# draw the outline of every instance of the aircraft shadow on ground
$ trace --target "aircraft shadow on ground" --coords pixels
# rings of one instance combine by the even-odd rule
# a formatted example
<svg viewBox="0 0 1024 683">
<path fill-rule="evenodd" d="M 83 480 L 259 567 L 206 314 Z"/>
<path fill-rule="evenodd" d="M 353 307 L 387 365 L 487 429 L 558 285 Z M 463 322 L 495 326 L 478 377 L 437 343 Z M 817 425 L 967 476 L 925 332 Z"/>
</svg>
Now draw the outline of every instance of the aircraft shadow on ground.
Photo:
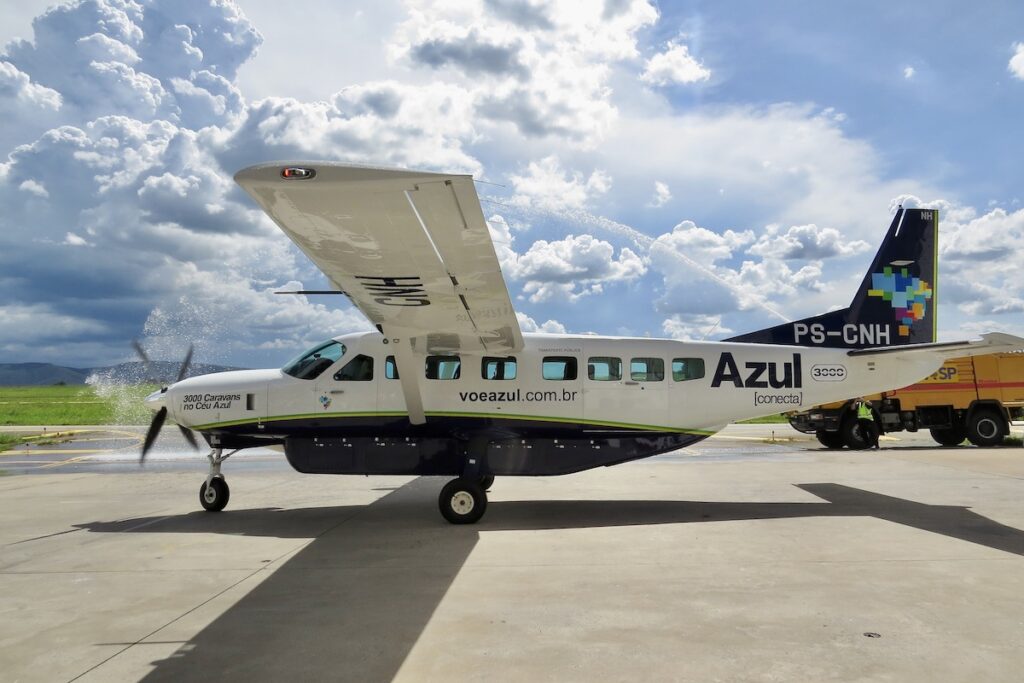
<svg viewBox="0 0 1024 683">
<path fill-rule="evenodd" d="M 396 674 L 477 543 L 479 531 L 567 529 L 765 519 L 869 516 L 1024 556 L 1024 531 L 997 522 L 963 507 L 925 504 L 832 483 L 800 484 L 796 486 L 828 502 L 792 503 L 677 501 L 521 501 L 492 503 L 483 522 L 471 527 L 447 526 L 425 502 L 424 488 L 433 493 L 435 484 L 421 478 L 367 506 L 238 510 L 215 515 L 199 512 L 182 515 L 84 524 L 79 528 L 100 533 L 205 533 L 314 539 L 166 660 L 160 660 L 146 680 L 180 680 L 212 674 L 227 680 L 331 679 L 344 680 L 390 680 Z"/>
</svg>

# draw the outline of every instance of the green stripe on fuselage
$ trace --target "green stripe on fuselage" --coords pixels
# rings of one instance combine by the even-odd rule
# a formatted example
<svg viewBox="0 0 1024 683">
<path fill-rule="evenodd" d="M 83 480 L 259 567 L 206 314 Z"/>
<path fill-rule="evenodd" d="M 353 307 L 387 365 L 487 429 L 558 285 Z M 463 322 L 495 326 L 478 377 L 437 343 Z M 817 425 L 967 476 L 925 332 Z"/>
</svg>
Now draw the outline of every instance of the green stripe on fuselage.
<svg viewBox="0 0 1024 683">
<path fill-rule="evenodd" d="M 494 413 L 443 411 L 426 411 L 426 417 L 448 417 L 517 420 L 573 424 L 667 433 L 683 433 L 708 436 L 715 432 L 708 430 L 627 423 L 576 418 Z M 385 411 L 383 412 L 331 412 L 298 414 L 245 419 L 211 423 L 190 427 L 195 430 L 201 431 L 238 425 L 320 418 L 399 417 L 408 416 L 405 411 Z"/>
</svg>

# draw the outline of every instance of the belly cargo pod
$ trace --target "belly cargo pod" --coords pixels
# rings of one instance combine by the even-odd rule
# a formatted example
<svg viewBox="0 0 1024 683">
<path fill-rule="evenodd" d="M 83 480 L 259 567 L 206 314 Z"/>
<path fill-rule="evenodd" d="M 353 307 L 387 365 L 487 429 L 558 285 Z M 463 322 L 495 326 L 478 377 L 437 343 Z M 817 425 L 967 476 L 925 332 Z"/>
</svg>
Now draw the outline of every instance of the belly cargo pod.
<svg viewBox="0 0 1024 683">
<path fill-rule="evenodd" d="M 978 446 L 997 446 L 1009 432 L 1010 422 L 1024 420 L 1024 350 L 948 360 L 937 372 L 920 382 L 897 390 L 864 397 L 872 402 L 876 425 L 885 432 L 929 430 L 935 441 L 942 445 L 955 446 L 967 441 Z M 789 415 L 790 425 L 802 432 L 815 434 L 820 442 L 828 448 L 863 448 L 867 445 L 857 426 L 855 403 L 858 396 L 846 401 L 823 405 Z"/>
</svg>

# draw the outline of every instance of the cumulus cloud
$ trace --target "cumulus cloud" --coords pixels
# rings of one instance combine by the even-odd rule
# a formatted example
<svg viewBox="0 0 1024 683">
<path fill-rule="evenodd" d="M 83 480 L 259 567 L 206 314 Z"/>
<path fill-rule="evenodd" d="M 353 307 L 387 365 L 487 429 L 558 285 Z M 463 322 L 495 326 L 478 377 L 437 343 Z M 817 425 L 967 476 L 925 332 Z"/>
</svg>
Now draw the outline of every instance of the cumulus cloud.
<svg viewBox="0 0 1024 683">
<path fill-rule="evenodd" d="M 722 325 L 722 318 L 710 315 L 692 314 L 688 315 L 680 314 L 674 314 L 662 322 L 662 331 L 669 338 L 685 341 L 698 341 L 720 339 L 734 331 Z"/>
<path fill-rule="evenodd" d="M 72 232 L 67 232 L 63 241 L 62 244 L 73 246 L 94 246 L 84 238 Z"/>
<path fill-rule="evenodd" d="M 273 296 L 282 281 L 317 283 L 321 276 L 231 181 L 232 163 L 247 155 L 265 161 L 270 149 L 296 151 L 320 143 L 317 156 L 342 156 L 347 149 L 341 125 L 308 142 L 286 132 L 274 102 L 249 110 L 233 82 L 238 68 L 259 45 L 259 35 L 233 3 L 155 1 L 143 4 L 106 0 L 88 0 L 54 8 L 35 21 L 35 40 L 12 42 L 0 61 L 0 107 L 17 106 L 12 125 L 4 127 L 0 142 L 15 142 L 0 169 L 0 263 L 5 289 L 19 305 L 2 307 L 3 329 L 17 330 L 21 340 L 3 339 L 2 352 L 15 359 L 31 358 L 80 363 L 110 363 L 128 352 L 127 341 L 142 331 L 166 339 L 169 357 L 177 357 L 185 339 L 196 339 L 206 360 L 224 360 L 238 350 L 267 349 L 264 359 L 281 360 L 273 350 L 286 347 L 285 355 L 321 336 L 366 328 L 366 320 L 352 309 L 336 310 L 302 297 Z M 365 118 L 352 135 L 387 135 L 387 128 L 373 129 L 372 117 L 395 119 L 393 126 L 408 125 L 416 110 L 405 113 L 387 99 L 386 87 L 338 95 L 331 107 L 352 119 Z M 454 146 L 436 136 L 408 154 L 426 154 L 425 145 Z M 48 343 L 32 345 L 32 332 L 45 329 Z M 441 99 L 419 106 L 444 108 Z"/>
<path fill-rule="evenodd" d="M 550 242 L 543 240 L 536 241 L 525 254 L 519 256 L 512 272 L 513 277 L 525 281 L 524 290 L 529 296 L 529 300 L 534 303 L 546 301 L 558 297 L 573 301 L 585 296 L 602 292 L 606 284 L 634 281 L 646 272 L 646 266 L 641 258 L 629 248 L 622 248 L 616 259 L 614 247 L 608 242 L 586 235 L 575 236 L 570 235 L 564 239 Z"/>
<path fill-rule="evenodd" d="M 567 330 L 563 324 L 555 320 L 550 319 L 543 323 L 537 323 L 534 319 L 522 312 L 517 312 L 516 315 L 522 331 L 528 333 L 535 332 L 553 334 L 565 334 Z"/>
<path fill-rule="evenodd" d="M 816 289 L 820 287 L 815 278 L 820 272 L 820 265 L 810 264 L 795 272 L 781 260 L 769 259 L 759 261 L 743 261 L 738 269 L 731 264 L 735 253 L 755 240 L 753 230 L 737 231 L 729 229 L 720 233 L 699 226 L 688 220 L 676 225 L 671 232 L 661 235 L 652 243 L 649 256 L 651 269 L 662 276 L 664 292 L 655 302 L 658 311 L 672 315 L 718 315 L 739 310 L 764 309 L 776 317 L 787 318 L 773 308 L 769 298 L 774 295 L 791 296 L 800 289 Z"/>
<path fill-rule="evenodd" d="M 527 70 L 518 57 L 522 46 L 519 42 L 498 43 L 489 41 L 474 28 L 463 31 L 458 31 L 445 35 L 437 35 L 423 40 L 411 47 L 409 55 L 412 60 L 434 68 L 452 66 L 468 74 L 506 75 L 521 79 L 527 77 Z"/>
<path fill-rule="evenodd" d="M 730 258 L 735 250 L 752 242 L 755 234 L 750 230 L 740 232 L 729 229 L 721 233 L 697 226 L 693 221 L 685 220 L 676 225 L 671 232 L 658 237 L 651 251 L 664 251 L 680 253 L 697 262 L 710 264 L 717 261 Z"/>
<path fill-rule="evenodd" d="M 493 0 L 443 4 L 420 0 L 408 3 L 409 17 L 399 28 L 393 48 L 394 57 L 420 67 L 450 69 L 464 76 L 461 84 L 474 104 L 475 117 L 493 124 L 510 124 L 518 133 L 533 137 L 557 136 L 591 146 L 605 134 L 616 118 L 617 108 L 612 104 L 609 83 L 612 66 L 637 56 L 637 32 L 655 22 L 659 13 L 647 0 L 627 0 L 616 12 L 608 13 L 600 3 L 583 4 L 569 0 L 554 0 L 544 4 L 513 0 Z"/>
<path fill-rule="evenodd" d="M 688 84 L 710 80 L 711 72 L 703 64 L 690 54 L 687 46 L 670 40 L 663 52 L 657 53 L 646 62 L 644 71 L 641 75 L 641 80 L 646 83 L 658 86 L 664 86 L 674 84 Z"/>
<path fill-rule="evenodd" d="M 555 27 L 548 13 L 548 2 L 531 2 L 527 0 L 484 0 L 485 6 L 497 17 L 512 23 L 522 28 L 550 30 Z"/>
<path fill-rule="evenodd" d="M 521 174 L 513 174 L 510 178 L 515 193 L 512 203 L 525 207 L 531 207 L 549 211 L 556 211 L 581 208 L 594 197 L 604 194 L 611 188 L 612 179 L 604 170 L 594 170 L 588 178 L 578 171 L 569 173 L 563 169 L 557 157 L 552 155 L 538 161 L 530 162 L 525 172 Z"/>
<path fill-rule="evenodd" d="M 5 61 L 0 61 L 0 94 L 5 102 L 16 101 L 22 105 L 28 105 L 30 108 L 56 110 L 62 106 L 62 99 L 59 93 L 51 88 L 45 87 L 33 82 L 29 76 L 19 70 L 12 63 Z"/>
<path fill-rule="evenodd" d="M 160 118 L 194 128 L 222 121 L 211 117 L 211 107 L 240 114 L 240 97 L 232 84 L 239 65 L 251 57 L 262 38 L 232 3 L 205 3 L 198 0 L 155 0 L 145 5 L 114 0 L 84 0 L 78 3 L 55 6 L 36 20 L 34 41 L 18 40 L 6 46 L 6 60 L 40 86 L 59 92 L 62 103 L 62 120 L 67 123 L 115 114 L 141 119 Z M 176 23 L 174 17 L 187 17 L 188 23 Z"/>
<path fill-rule="evenodd" d="M 456 172 L 479 173 L 481 164 L 462 147 L 475 136 L 472 101 L 464 89 L 443 84 L 426 87 L 409 86 L 393 82 L 378 82 L 371 84 L 346 88 L 327 101 L 303 102 L 288 98 L 269 98 L 253 103 L 245 121 L 225 144 L 218 157 L 228 167 L 235 168 L 267 158 L 330 158 Z"/>
<path fill-rule="evenodd" d="M 1008 64 L 1008 69 L 1013 76 L 1018 79 L 1024 80 L 1024 43 L 1015 43 L 1013 46 L 1014 53 Z"/>
<path fill-rule="evenodd" d="M 748 253 L 759 256 L 787 260 L 817 260 L 858 254 L 870 249 L 871 245 L 862 240 L 844 241 L 839 231 L 834 228 L 820 228 L 813 224 L 788 227 L 785 233 L 781 233 L 779 225 L 769 225 L 755 243 L 748 249 Z"/>
<path fill-rule="evenodd" d="M 652 205 L 655 207 L 659 207 L 663 206 L 672 199 L 672 195 L 668 185 L 660 181 L 655 181 L 654 186 L 654 196 L 652 200 Z"/>
</svg>

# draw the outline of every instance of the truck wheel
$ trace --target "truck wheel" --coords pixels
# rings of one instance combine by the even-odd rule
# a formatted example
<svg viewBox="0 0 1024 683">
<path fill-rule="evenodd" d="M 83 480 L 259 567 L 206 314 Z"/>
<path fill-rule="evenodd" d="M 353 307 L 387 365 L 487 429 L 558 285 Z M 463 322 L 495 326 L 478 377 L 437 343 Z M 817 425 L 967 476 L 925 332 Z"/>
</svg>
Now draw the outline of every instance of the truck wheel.
<svg viewBox="0 0 1024 683">
<path fill-rule="evenodd" d="M 1002 417 L 995 411 L 987 408 L 983 408 L 974 411 L 967 425 L 967 438 L 974 445 L 982 447 L 999 445 L 1002 441 L 1004 428 Z"/>
<path fill-rule="evenodd" d="M 815 434 L 819 442 L 828 449 L 842 449 L 845 444 L 844 438 L 842 433 L 838 431 L 830 431 L 818 429 Z"/>
<path fill-rule="evenodd" d="M 963 426 L 954 426 L 947 428 L 932 428 L 929 430 L 932 437 L 938 444 L 945 446 L 957 446 L 965 440 L 966 436 L 966 431 Z"/>
<path fill-rule="evenodd" d="M 856 415 L 851 412 L 843 421 L 840 433 L 846 446 L 852 450 L 862 450 L 868 448 L 869 444 L 874 441 L 874 434 L 869 434 L 867 440 L 862 433 Z M 877 429 L 876 425 L 872 424 L 871 430 Z"/>
</svg>

